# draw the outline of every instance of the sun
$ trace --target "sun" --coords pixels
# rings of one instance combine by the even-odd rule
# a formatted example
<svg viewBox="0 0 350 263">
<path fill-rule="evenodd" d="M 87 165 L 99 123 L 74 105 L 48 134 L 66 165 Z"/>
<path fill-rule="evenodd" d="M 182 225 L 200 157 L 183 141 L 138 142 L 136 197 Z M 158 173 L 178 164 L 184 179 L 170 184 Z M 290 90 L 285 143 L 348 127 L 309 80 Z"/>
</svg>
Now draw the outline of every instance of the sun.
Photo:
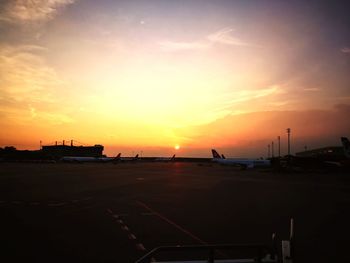
<svg viewBox="0 0 350 263">
<path fill-rule="evenodd" d="M 180 144 L 179 146 L 178 144 L 174 146 L 175 150 L 179 150 L 180 148 Z"/>
</svg>

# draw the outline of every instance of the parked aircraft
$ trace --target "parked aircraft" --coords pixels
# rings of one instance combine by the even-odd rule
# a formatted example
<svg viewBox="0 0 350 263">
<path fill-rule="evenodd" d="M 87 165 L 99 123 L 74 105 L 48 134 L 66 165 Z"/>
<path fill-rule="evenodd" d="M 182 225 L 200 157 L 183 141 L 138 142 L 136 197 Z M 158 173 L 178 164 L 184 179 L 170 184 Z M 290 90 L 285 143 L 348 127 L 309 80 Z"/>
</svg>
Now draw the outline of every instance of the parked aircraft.
<svg viewBox="0 0 350 263">
<path fill-rule="evenodd" d="M 346 137 L 341 137 L 341 141 L 343 146 L 345 156 L 349 159 L 350 157 L 350 142 L 348 138 Z"/>
<path fill-rule="evenodd" d="M 350 169 L 350 141 L 345 137 L 341 137 L 341 141 L 343 146 L 344 155 L 331 156 L 322 154 L 314 156 L 289 156 L 289 163 L 291 166 L 298 167 L 306 169 L 326 170 L 333 169 L 331 170 L 338 169 Z"/>
<path fill-rule="evenodd" d="M 121 154 L 120 152 L 116 157 L 82 157 L 66 156 L 61 158 L 61 161 L 66 162 L 74 162 L 78 163 L 89 162 L 99 162 L 101 163 L 118 161 L 121 157 L 120 158 Z"/>
<path fill-rule="evenodd" d="M 220 156 L 218 152 L 214 149 L 212 149 L 212 153 L 213 157 L 212 161 L 215 162 L 222 164 L 229 165 L 238 166 L 244 169 L 252 168 L 257 167 L 266 167 L 270 166 L 270 162 L 269 160 L 249 159 L 229 158 L 225 158 L 225 156 Z"/>
<path fill-rule="evenodd" d="M 164 162 L 175 161 L 175 154 L 171 157 L 158 157 L 153 160 L 159 162 Z"/>
<path fill-rule="evenodd" d="M 115 162 L 119 162 L 117 161 L 124 162 L 131 162 L 139 160 L 139 154 L 135 154 L 137 155 L 134 157 L 119 157 L 119 159 L 115 160 Z"/>
</svg>

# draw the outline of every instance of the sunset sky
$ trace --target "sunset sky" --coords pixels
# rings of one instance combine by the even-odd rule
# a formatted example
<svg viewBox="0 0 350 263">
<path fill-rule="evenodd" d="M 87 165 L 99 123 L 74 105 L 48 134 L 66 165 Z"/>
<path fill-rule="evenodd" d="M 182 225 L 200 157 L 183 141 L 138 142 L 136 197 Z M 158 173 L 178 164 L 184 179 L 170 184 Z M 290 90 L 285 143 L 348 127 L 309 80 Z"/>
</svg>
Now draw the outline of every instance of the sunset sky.
<svg viewBox="0 0 350 263">
<path fill-rule="evenodd" d="M 350 136 L 350 4 L 343 1 L 300 1 L 147 0 L 143 1 L 93 0 L 13 0 L 0 2 L 0 147 L 12 145 L 20 149 L 37 149 L 41 140 L 45 144 L 72 139 L 87 145 L 104 144 L 107 156 L 121 152 L 126 155 L 142 151 L 144 156 L 173 154 L 175 144 L 181 147 L 175 152 L 180 156 L 210 156 L 210 148 L 216 148 L 228 156 L 266 157 L 267 145 L 279 135 L 282 139 L 282 153 L 286 153 L 286 128 L 292 128 L 292 152 L 301 151 L 305 145 L 310 148 L 340 144 L 339 136 Z"/>
</svg>

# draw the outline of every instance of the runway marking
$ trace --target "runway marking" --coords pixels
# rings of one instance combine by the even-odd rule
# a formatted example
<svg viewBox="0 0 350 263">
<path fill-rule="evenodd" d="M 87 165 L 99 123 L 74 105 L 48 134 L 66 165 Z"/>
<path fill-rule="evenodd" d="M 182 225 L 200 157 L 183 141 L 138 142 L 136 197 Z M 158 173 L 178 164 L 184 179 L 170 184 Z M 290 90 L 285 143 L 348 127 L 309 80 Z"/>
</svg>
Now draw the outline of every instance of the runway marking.
<svg viewBox="0 0 350 263">
<path fill-rule="evenodd" d="M 111 209 L 107 209 L 106 211 L 111 214 L 113 214 L 112 210 Z"/>
<path fill-rule="evenodd" d="M 136 179 L 139 180 L 141 181 L 145 179 L 143 177 L 139 177 L 139 178 Z"/>
<path fill-rule="evenodd" d="M 136 246 L 137 249 L 141 251 L 146 251 L 146 249 L 142 243 L 137 243 Z"/>
<path fill-rule="evenodd" d="M 144 208 L 152 213 L 157 216 L 164 221 L 173 226 L 182 232 L 186 234 L 195 240 L 204 245 L 208 245 L 208 243 L 204 241 L 189 231 L 180 226 L 163 215 L 158 212 L 154 210 L 144 203 L 140 201 L 136 201 L 137 204 Z"/>
<path fill-rule="evenodd" d="M 132 240 L 136 240 L 136 236 L 134 234 L 130 234 L 129 233 L 128 238 Z"/>
<path fill-rule="evenodd" d="M 123 230 L 128 231 L 129 231 L 129 228 L 125 225 L 123 225 L 122 228 Z"/>
<path fill-rule="evenodd" d="M 142 243 L 136 243 L 137 238 L 136 237 L 125 223 L 120 218 L 120 216 L 126 216 L 129 214 L 114 214 L 112 210 L 111 209 L 107 209 L 107 211 L 113 218 L 117 219 L 117 221 L 120 225 L 121 229 L 127 232 L 128 239 L 131 240 L 135 240 L 135 245 L 137 250 L 142 251 L 146 251 L 146 249 Z"/>
</svg>

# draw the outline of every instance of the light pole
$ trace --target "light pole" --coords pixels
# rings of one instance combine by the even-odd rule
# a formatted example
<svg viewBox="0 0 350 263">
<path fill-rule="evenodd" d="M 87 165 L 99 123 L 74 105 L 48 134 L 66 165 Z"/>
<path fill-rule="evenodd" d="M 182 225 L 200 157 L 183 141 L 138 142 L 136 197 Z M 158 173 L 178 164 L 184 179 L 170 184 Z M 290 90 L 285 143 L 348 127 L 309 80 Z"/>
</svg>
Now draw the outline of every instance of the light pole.
<svg viewBox="0 0 350 263">
<path fill-rule="evenodd" d="M 288 142 L 288 154 L 290 157 L 290 137 L 291 129 L 289 128 L 287 128 Z"/>
<path fill-rule="evenodd" d="M 271 147 L 271 156 L 273 159 L 274 155 L 274 143 L 272 140 Z"/>
<path fill-rule="evenodd" d="M 268 158 L 270 158 L 270 144 L 266 145 L 268 146 Z"/>
<path fill-rule="evenodd" d="M 280 136 L 277 137 L 278 141 L 278 157 L 281 157 L 280 152 Z"/>
</svg>

